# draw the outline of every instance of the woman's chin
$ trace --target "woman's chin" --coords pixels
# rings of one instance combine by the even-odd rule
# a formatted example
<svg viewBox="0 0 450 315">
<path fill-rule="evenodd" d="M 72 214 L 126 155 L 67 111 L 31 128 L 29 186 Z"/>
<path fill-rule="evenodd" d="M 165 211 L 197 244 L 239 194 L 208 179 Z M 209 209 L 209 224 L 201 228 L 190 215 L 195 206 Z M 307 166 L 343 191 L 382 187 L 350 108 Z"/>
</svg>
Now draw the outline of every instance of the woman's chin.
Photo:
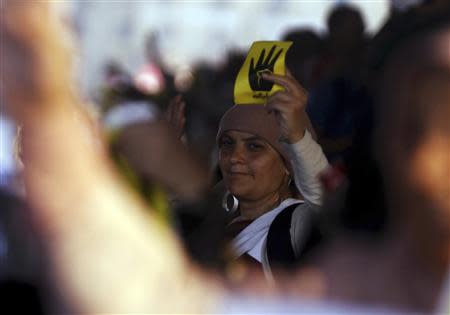
<svg viewBox="0 0 450 315">
<path fill-rule="evenodd" d="M 244 197 L 244 199 L 247 194 L 248 196 L 247 189 L 244 189 L 246 188 L 238 185 L 231 185 L 229 186 L 228 187 L 228 191 L 235 197 L 239 199 Z"/>
</svg>

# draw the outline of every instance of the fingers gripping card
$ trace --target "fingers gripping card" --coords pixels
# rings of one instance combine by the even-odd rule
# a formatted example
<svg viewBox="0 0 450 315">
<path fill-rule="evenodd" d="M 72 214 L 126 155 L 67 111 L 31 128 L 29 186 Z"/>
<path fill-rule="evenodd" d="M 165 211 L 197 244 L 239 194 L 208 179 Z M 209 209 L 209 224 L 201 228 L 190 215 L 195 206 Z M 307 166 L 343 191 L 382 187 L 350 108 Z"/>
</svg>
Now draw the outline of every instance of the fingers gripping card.
<svg viewBox="0 0 450 315">
<path fill-rule="evenodd" d="M 235 81 L 234 90 L 234 104 L 264 104 L 267 98 L 276 92 L 283 89 L 282 87 L 262 78 L 262 73 L 271 73 L 285 75 L 285 59 L 286 53 L 292 44 L 292 42 L 286 41 L 258 41 L 253 43 Z"/>
</svg>

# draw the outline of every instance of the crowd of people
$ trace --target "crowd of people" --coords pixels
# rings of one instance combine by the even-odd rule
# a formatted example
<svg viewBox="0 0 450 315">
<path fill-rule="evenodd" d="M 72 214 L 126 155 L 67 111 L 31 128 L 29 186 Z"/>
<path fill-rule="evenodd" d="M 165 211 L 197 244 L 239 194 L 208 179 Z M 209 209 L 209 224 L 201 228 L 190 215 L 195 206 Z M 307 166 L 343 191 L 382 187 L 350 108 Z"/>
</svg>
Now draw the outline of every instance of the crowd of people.
<svg viewBox="0 0 450 315">
<path fill-rule="evenodd" d="M 189 86 L 178 87 L 163 68 L 159 75 L 165 82 L 157 92 L 146 90 L 117 64 L 107 66 L 105 87 L 96 101 L 99 115 L 93 115 L 73 80 L 72 49 L 69 32 L 50 3 L 7 1 L 1 8 L 0 36 L 2 40 L 1 94 L 2 112 L 20 125 L 17 157 L 22 163 L 23 196 L 1 189 L 0 238 L 2 311 L 34 313 L 196 313 L 411 314 L 442 314 L 450 312 L 450 7 L 445 0 L 421 1 L 402 12 L 392 9 L 391 16 L 377 34 L 368 37 L 359 10 L 347 5 L 337 6 L 327 18 L 328 33 L 323 36 L 310 29 L 293 29 L 281 37 L 294 43 L 286 55 L 286 74 L 262 73 L 262 79 L 283 87 L 259 106 L 233 103 L 233 83 L 246 55 L 234 51 L 220 69 L 199 64 Z"/>
</svg>

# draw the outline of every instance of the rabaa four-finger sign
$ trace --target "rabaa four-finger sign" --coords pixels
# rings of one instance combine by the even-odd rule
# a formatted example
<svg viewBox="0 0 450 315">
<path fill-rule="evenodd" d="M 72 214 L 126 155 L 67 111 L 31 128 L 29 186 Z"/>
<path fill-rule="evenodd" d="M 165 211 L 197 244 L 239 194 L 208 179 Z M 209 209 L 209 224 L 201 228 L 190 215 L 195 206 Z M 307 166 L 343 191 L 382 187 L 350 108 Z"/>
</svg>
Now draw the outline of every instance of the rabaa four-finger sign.
<svg viewBox="0 0 450 315">
<path fill-rule="evenodd" d="M 267 98 L 276 92 L 284 88 L 263 78 L 263 74 L 272 74 L 272 73 L 284 75 L 286 71 L 285 68 L 285 56 L 287 51 L 293 42 L 271 41 L 258 41 L 253 43 L 249 51 L 245 61 L 237 76 L 234 88 L 234 98 L 235 104 L 264 104 Z"/>
</svg>

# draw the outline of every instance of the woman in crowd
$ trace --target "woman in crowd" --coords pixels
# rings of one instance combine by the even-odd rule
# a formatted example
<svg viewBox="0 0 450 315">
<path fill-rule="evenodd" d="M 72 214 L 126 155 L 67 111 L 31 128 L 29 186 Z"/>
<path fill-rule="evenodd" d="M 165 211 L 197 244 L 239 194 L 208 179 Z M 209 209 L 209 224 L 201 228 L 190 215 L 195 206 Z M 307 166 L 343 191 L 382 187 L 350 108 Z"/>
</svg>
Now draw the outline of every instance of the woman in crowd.
<svg viewBox="0 0 450 315">
<path fill-rule="evenodd" d="M 270 277 L 273 265 L 291 265 L 319 237 L 314 232 L 315 218 L 318 208 L 321 204 L 322 192 L 318 175 L 329 165 L 320 147 L 313 139 L 307 128 L 309 121 L 305 112 L 306 92 L 290 74 L 283 76 L 270 74 L 263 77 L 284 87 L 284 91 L 277 92 L 269 98 L 266 105 L 235 105 L 224 114 L 221 120 L 217 136 L 219 151 L 219 165 L 224 185 L 235 201 L 232 207 L 236 212 L 233 219 L 227 226 L 227 236 L 232 239 L 232 247 L 236 256 L 243 259 L 261 263 L 265 274 Z"/>
</svg>

